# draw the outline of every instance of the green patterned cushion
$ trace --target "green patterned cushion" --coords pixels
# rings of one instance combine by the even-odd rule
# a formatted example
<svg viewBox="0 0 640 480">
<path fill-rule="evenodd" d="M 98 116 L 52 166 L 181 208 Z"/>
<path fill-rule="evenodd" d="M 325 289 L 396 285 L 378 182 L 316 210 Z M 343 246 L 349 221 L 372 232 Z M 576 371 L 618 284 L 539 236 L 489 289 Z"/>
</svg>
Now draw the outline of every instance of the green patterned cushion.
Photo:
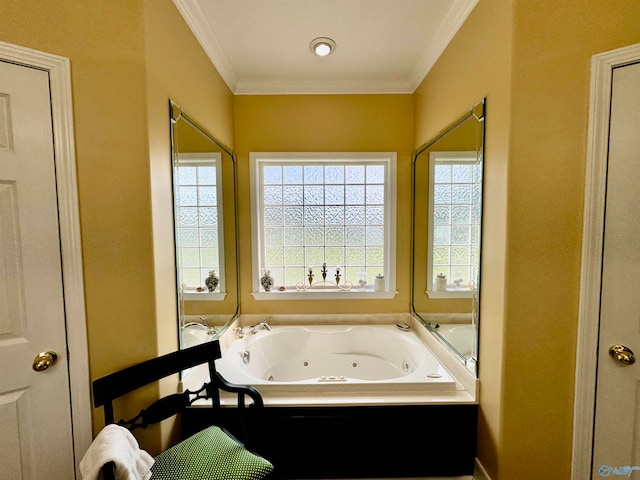
<svg viewBox="0 0 640 480">
<path fill-rule="evenodd" d="M 273 465 L 265 459 L 250 452 L 215 425 L 193 435 L 155 457 L 155 462 L 151 469 L 152 473 L 152 480 L 260 480 L 273 471 Z"/>
</svg>

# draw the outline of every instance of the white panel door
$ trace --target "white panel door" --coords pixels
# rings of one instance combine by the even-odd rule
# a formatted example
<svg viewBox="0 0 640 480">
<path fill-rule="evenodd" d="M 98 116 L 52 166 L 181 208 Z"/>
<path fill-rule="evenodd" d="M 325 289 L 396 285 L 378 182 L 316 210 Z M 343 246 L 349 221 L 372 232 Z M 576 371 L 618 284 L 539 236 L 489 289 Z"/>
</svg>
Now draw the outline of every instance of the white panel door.
<svg viewBox="0 0 640 480">
<path fill-rule="evenodd" d="M 592 478 L 615 477 L 640 478 L 640 63 L 617 68 L 613 71 L 607 180 L 599 339 Z M 612 346 L 628 348 L 636 356 L 636 363 L 630 364 L 623 361 L 631 358 L 631 353 L 621 351 L 619 360 L 609 353 Z"/>
<path fill-rule="evenodd" d="M 55 172 L 49 83 L 48 72 L 0 61 L 0 433 L 0 480 L 38 479 L 67 480 L 75 477 L 71 421 L 69 381 Z M 49 351 L 58 354 L 55 363 L 40 372 L 33 369 L 34 359 L 38 353 Z"/>
</svg>

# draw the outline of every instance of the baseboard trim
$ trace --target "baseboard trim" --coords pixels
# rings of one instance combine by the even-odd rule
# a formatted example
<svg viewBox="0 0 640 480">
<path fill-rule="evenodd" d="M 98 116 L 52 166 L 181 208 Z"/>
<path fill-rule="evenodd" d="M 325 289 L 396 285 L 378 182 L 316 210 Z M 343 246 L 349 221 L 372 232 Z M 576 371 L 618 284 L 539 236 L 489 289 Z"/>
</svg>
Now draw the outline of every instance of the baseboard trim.
<svg viewBox="0 0 640 480">
<path fill-rule="evenodd" d="M 491 480 L 490 476 L 488 474 L 480 462 L 476 457 L 475 463 L 475 467 L 473 477 L 474 480 Z"/>
</svg>

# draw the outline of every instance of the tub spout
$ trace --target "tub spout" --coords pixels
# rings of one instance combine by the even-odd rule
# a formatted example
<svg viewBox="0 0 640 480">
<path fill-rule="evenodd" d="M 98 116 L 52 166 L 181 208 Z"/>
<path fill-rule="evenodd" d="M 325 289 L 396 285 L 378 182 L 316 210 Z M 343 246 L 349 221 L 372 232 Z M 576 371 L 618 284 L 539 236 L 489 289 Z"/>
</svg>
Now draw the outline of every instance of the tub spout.
<svg viewBox="0 0 640 480">
<path fill-rule="evenodd" d="M 256 334 L 259 328 L 260 329 L 261 328 L 271 332 L 271 328 L 267 321 L 265 320 L 251 327 L 250 328 L 250 333 L 252 334 Z"/>
</svg>

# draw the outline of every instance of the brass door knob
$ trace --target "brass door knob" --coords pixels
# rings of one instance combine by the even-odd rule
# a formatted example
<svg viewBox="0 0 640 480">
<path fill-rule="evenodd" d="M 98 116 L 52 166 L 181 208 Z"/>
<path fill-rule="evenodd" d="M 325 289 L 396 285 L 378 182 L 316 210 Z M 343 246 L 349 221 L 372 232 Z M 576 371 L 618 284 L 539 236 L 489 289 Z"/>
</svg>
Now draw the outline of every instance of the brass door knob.
<svg viewBox="0 0 640 480">
<path fill-rule="evenodd" d="M 610 356 L 615 360 L 624 365 L 630 365 L 635 362 L 635 358 L 634 354 L 631 349 L 623 345 L 614 345 L 610 347 L 609 352 Z"/>
<path fill-rule="evenodd" d="M 40 372 L 46 370 L 56 362 L 58 357 L 57 353 L 53 351 L 45 351 L 37 354 L 34 359 L 32 367 L 34 371 Z"/>
</svg>

